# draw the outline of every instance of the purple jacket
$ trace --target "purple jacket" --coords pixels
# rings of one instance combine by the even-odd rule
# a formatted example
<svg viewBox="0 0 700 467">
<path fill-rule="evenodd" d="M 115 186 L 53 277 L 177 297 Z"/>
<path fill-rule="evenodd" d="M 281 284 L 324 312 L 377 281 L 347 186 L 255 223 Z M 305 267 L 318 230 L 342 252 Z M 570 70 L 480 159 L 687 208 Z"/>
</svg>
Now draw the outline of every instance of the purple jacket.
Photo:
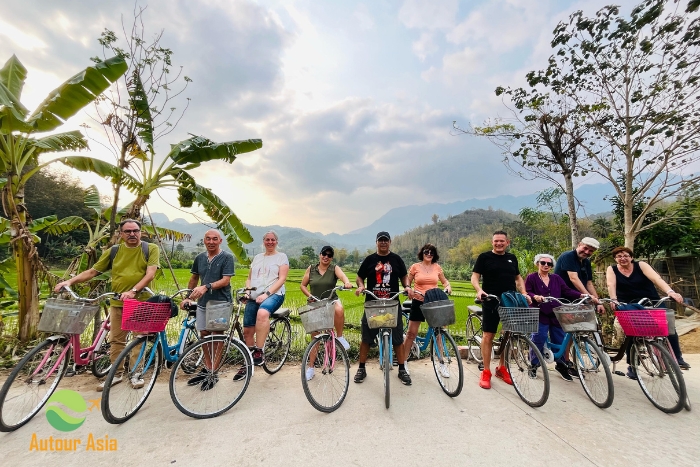
<svg viewBox="0 0 700 467">
<path fill-rule="evenodd" d="M 576 290 L 569 288 L 562 278 L 555 274 L 549 274 L 549 286 L 545 285 L 537 273 L 532 273 L 527 276 L 525 283 L 525 287 L 528 294 L 533 300 L 532 307 L 539 307 L 540 311 L 539 318 L 539 323 L 561 327 L 552 310 L 560 305 L 555 302 L 537 304 L 534 299 L 534 295 L 551 296 L 549 297 L 574 299 L 579 298 L 582 294 Z"/>
</svg>

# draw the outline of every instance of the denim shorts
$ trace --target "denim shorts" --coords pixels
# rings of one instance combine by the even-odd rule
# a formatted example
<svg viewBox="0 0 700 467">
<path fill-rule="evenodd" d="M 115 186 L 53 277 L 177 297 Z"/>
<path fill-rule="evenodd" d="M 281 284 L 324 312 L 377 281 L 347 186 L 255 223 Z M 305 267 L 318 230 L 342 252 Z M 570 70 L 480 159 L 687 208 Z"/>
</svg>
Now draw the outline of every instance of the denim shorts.
<svg viewBox="0 0 700 467">
<path fill-rule="evenodd" d="M 270 315 L 280 308 L 286 295 L 274 294 L 269 297 L 260 304 L 256 303 L 256 301 L 252 299 L 247 301 L 244 312 L 243 327 L 254 327 L 256 323 L 258 309 L 261 308 L 267 311 Z"/>
</svg>

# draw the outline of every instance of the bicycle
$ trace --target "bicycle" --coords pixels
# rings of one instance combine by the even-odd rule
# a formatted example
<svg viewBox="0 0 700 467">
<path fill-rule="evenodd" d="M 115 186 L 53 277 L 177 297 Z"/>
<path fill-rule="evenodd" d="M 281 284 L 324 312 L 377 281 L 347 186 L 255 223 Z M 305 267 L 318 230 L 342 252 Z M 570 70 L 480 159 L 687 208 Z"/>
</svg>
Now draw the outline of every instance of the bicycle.
<svg viewBox="0 0 700 467">
<path fill-rule="evenodd" d="M 666 309 L 656 309 L 670 297 L 664 297 L 651 307 L 639 310 L 616 310 L 615 314 L 626 336 L 621 348 L 604 347 L 614 365 L 621 360 L 629 347 L 629 364 L 644 394 L 655 407 L 666 413 L 678 413 L 684 408 L 691 409 L 684 378 L 668 341 L 669 324 Z M 610 299 L 601 299 L 601 301 L 622 305 L 626 304 Z M 652 302 L 644 298 L 639 304 Z M 616 374 L 622 373 L 615 370 Z"/>
<path fill-rule="evenodd" d="M 103 322 L 90 347 L 82 348 L 80 342 L 80 337 L 99 309 L 99 301 L 117 294 L 106 293 L 92 299 L 80 297 L 67 286 L 62 289 L 75 299 L 65 300 L 57 298 L 47 298 L 38 327 L 39 331 L 54 334 L 39 344 L 26 354 L 14 368 L 0 390 L 0 431 L 7 432 L 14 431 L 30 421 L 45 404 L 54 392 L 68 368 L 72 354 L 75 365 L 85 366 L 91 365 L 94 376 L 100 377 L 109 371 L 109 344 L 106 338 L 110 328 L 109 315 Z"/>
<path fill-rule="evenodd" d="M 455 397 L 459 395 L 463 387 L 464 376 L 462 363 L 458 348 L 446 325 L 454 324 L 455 318 L 454 304 L 451 300 L 430 302 L 420 306 L 429 327 L 425 337 L 416 336 L 410 354 L 420 359 L 420 353 L 429 349 L 435 375 L 442 390 L 450 397 Z M 410 310 L 412 300 L 406 300 L 401 304 L 405 314 L 406 309 Z M 414 294 L 424 295 L 415 290 Z"/>
<path fill-rule="evenodd" d="M 314 408 L 322 412 L 329 413 L 340 407 L 346 397 L 349 385 L 349 359 L 346 351 L 342 344 L 337 340 L 334 324 L 335 310 L 334 306 L 335 300 L 321 299 L 311 295 L 312 302 L 299 309 L 299 315 L 306 332 L 313 335 L 312 339 L 306 348 L 302 358 L 301 373 L 302 386 L 307 399 Z M 336 290 L 347 290 L 342 286 L 338 286 L 322 294 L 331 297 Z M 307 368 L 313 369 L 313 376 L 307 380 Z"/>
<path fill-rule="evenodd" d="M 243 341 L 239 320 L 246 293 L 254 289 L 241 288 L 234 291 L 235 313 L 230 304 L 223 304 L 210 307 L 207 311 L 206 322 L 208 331 L 230 331 L 226 334 L 209 334 L 188 347 L 181 355 L 173 367 L 169 380 L 169 392 L 174 405 L 184 414 L 197 419 L 213 418 L 226 412 L 242 398 L 251 380 L 254 370 L 250 351 Z M 205 380 L 193 383 L 190 374 L 200 372 L 206 376 Z M 223 310 L 228 312 L 225 320 L 224 315 L 218 313 Z M 233 374 L 232 381 L 228 381 L 228 376 Z M 188 367 L 194 367 L 192 371 L 188 371 Z"/>
<path fill-rule="evenodd" d="M 467 353 L 467 361 L 474 360 L 478 365 L 479 372 L 484 370 L 483 359 L 481 352 L 481 344 L 483 336 L 482 322 L 483 318 L 483 309 L 477 304 L 467 306 L 468 312 L 466 323 L 466 332 L 465 334 L 468 352 Z M 493 343 L 495 347 L 500 346 L 501 338 L 500 333 L 494 339 Z M 491 350 L 491 358 L 493 361 L 495 351 Z"/>
<path fill-rule="evenodd" d="M 532 357 L 535 356 L 539 362 L 543 361 L 542 354 L 528 336 L 538 330 L 539 312 L 538 308 L 522 307 L 505 307 L 499 306 L 498 311 L 502 325 L 502 337 L 497 348 L 493 349 L 494 354 L 499 357 L 504 351 L 506 368 L 511 378 L 516 392 L 525 403 L 532 407 L 540 407 L 546 403 L 550 392 L 550 384 L 548 370 L 546 365 L 532 365 Z M 499 297 L 487 293 L 485 300 L 497 300 L 500 305 Z M 479 304 L 483 301 L 476 299 L 475 303 Z"/>
<path fill-rule="evenodd" d="M 164 362 L 176 362 L 188 343 L 196 341 L 198 338 L 194 324 L 196 320 L 191 311 L 183 320 L 177 342 L 172 346 L 168 344 L 165 328 L 172 315 L 171 303 L 162 303 L 140 302 L 136 300 L 125 300 L 122 318 L 122 329 L 141 334 L 131 341 L 117 357 L 105 380 L 101 404 L 101 411 L 105 420 L 112 424 L 121 424 L 133 417 L 143 405 L 151 393 Z M 182 293 L 189 293 L 191 289 L 181 289 L 173 295 L 171 299 Z M 154 295 L 153 291 L 144 287 L 144 291 Z M 117 384 L 125 380 L 124 384 Z"/>
<path fill-rule="evenodd" d="M 579 375 L 579 380 L 588 398 L 599 408 L 607 408 L 611 406 L 614 398 L 614 386 L 607 356 L 592 337 L 597 330 L 597 321 L 594 307 L 585 305 L 590 297 L 584 297 L 570 304 L 564 302 L 560 299 L 553 297 L 544 297 L 543 303 L 555 301 L 561 305 L 553 310 L 563 330 L 566 334 L 561 344 L 554 344 L 547 338 L 543 355 L 546 363 L 552 363 L 556 360 L 562 359 L 570 342 L 574 341 L 570 351 L 570 360 L 575 366 Z"/>
</svg>

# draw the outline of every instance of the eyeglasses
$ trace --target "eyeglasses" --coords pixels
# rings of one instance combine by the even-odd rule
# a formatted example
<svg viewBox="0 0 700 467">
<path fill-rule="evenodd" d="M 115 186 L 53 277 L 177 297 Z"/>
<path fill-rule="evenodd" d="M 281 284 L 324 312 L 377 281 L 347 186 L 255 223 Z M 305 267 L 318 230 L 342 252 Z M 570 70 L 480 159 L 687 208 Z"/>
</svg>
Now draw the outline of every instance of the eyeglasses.
<svg viewBox="0 0 700 467">
<path fill-rule="evenodd" d="M 616 259 L 627 258 L 631 258 L 631 256 L 627 254 L 622 254 L 624 255 L 619 255 L 615 256 Z"/>
<path fill-rule="evenodd" d="M 384 238 L 382 238 L 377 240 L 377 243 L 389 243 L 390 241 L 391 240 Z"/>
<path fill-rule="evenodd" d="M 320 254 L 322 255 L 320 256 L 331 258 L 333 258 L 333 254 L 329 252 L 324 252 Z"/>
<path fill-rule="evenodd" d="M 543 266 L 547 266 L 552 267 L 553 265 L 553 263 L 551 262 L 543 261 L 539 261 L 539 264 Z"/>
<path fill-rule="evenodd" d="M 434 256 L 434 253 L 430 250 L 423 250 L 423 254 L 426 255 L 430 256 Z"/>
<path fill-rule="evenodd" d="M 141 229 L 134 229 L 130 230 L 122 230 L 122 233 L 129 234 L 135 234 L 141 231 L 139 230 Z"/>
</svg>

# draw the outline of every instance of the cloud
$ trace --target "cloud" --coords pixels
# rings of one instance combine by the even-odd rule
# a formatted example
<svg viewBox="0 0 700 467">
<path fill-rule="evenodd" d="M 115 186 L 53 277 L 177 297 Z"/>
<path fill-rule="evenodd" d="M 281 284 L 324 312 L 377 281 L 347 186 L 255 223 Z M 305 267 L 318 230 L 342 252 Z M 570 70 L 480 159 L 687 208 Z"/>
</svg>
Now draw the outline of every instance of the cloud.
<svg viewBox="0 0 700 467">
<path fill-rule="evenodd" d="M 399 14 L 400 21 L 408 28 L 427 29 L 447 29 L 453 26 L 459 6 L 458 0 L 444 0 L 432 2 L 428 2 L 421 0 L 405 0 L 400 9 Z"/>
<path fill-rule="evenodd" d="M 354 11 L 353 15 L 357 20 L 361 29 L 365 30 L 369 30 L 374 28 L 375 24 L 374 18 L 372 16 L 367 7 L 364 3 L 360 3 Z"/>
<path fill-rule="evenodd" d="M 412 47 L 413 52 L 419 57 L 421 61 L 425 61 L 428 55 L 430 55 L 438 51 L 439 49 L 436 43 L 435 44 L 434 34 L 429 32 L 423 32 L 420 37 L 417 41 L 413 42 Z"/>
</svg>

